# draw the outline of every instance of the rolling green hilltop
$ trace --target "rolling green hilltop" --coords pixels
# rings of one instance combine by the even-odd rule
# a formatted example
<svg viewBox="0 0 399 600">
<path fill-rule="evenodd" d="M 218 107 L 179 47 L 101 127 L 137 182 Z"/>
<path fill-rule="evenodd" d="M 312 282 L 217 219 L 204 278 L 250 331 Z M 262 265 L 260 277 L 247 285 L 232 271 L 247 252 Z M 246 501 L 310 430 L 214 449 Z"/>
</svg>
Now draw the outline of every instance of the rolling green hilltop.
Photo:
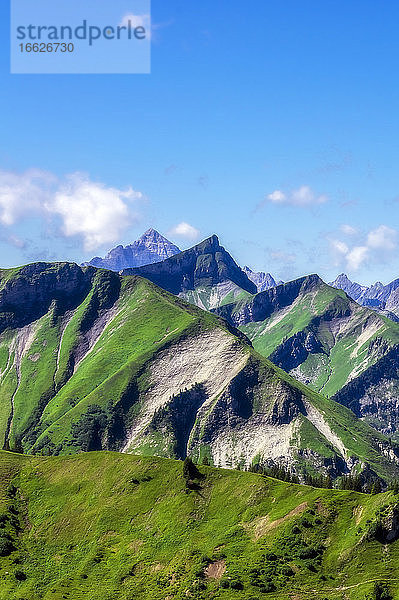
<svg viewBox="0 0 399 600">
<path fill-rule="evenodd" d="M 88 453 L 66 457 L 38 457 L 1 452 L 0 459 L 0 600 L 183 600 L 190 598 L 197 600 L 343 600 L 392 600 L 399 597 L 399 498 L 391 492 L 372 496 L 348 491 L 324 490 L 284 482 L 254 474 L 201 466 L 200 471 L 186 474 L 179 461 L 106 452 Z"/>
<path fill-rule="evenodd" d="M 323 473 L 335 478 L 343 474 L 362 472 L 368 481 L 380 476 L 386 482 L 399 475 L 398 447 L 359 420 L 349 410 L 321 396 L 295 380 L 255 351 L 246 337 L 222 319 L 187 303 L 142 278 L 66 263 L 38 263 L 0 274 L 0 432 L 5 448 L 32 454 L 64 454 L 94 450 L 114 450 L 139 454 L 181 458 L 190 455 L 199 460 L 206 456 L 212 465 L 226 467 L 249 467 L 252 463 L 281 464 L 301 475 Z"/>
</svg>

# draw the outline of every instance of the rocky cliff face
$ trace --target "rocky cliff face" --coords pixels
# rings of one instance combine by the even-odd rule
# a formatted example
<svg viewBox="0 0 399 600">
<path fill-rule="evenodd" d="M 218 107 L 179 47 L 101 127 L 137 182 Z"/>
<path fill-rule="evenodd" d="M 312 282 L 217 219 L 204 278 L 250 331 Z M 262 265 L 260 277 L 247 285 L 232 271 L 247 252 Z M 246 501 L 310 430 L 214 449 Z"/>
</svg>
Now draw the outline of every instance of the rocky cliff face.
<svg viewBox="0 0 399 600">
<path fill-rule="evenodd" d="M 76 308 L 87 294 L 89 290 L 96 271 L 92 268 L 81 269 L 78 265 L 70 263 L 37 263 L 18 268 L 15 274 L 10 278 L 5 270 L 0 278 L 0 333 L 8 327 L 14 328 L 23 326 L 42 317 L 49 309 L 53 303 L 56 310 L 63 311 Z"/>
<path fill-rule="evenodd" d="M 345 385 L 334 397 L 336 401 L 348 407 L 358 416 L 364 419 L 370 424 L 388 436 L 398 439 L 399 425 L 399 345 L 392 347 L 380 338 L 376 338 L 369 348 L 369 353 L 377 356 L 377 361 L 357 377 Z"/>
<path fill-rule="evenodd" d="M 249 280 L 247 276 L 235 262 L 228 252 L 220 244 L 218 238 L 214 235 L 196 246 L 177 255 L 169 258 L 161 263 L 154 264 L 131 270 L 123 270 L 122 275 L 136 274 L 146 278 L 173 294 L 182 294 L 200 288 L 210 288 L 226 282 L 231 282 L 241 289 L 251 293 L 256 293 L 256 285 Z"/>
<path fill-rule="evenodd" d="M 88 263 L 84 263 L 84 267 L 88 265 L 118 271 L 129 268 L 133 268 L 162 261 L 180 252 L 179 248 L 173 244 L 154 229 L 150 228 L 135 242 L 125 247 L 120 245 L 110 251 L 105 258 L 95 257 Z"/>
</svg>

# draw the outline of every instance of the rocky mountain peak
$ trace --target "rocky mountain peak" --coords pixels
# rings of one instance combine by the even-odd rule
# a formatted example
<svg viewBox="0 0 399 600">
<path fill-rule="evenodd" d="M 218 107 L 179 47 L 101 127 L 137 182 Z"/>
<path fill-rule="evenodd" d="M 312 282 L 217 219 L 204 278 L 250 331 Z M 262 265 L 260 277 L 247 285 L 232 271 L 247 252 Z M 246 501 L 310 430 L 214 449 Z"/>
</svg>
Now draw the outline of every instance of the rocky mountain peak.
<svg viewBox="0 0 399 600">
<path fill-rule="evenodd" d="M 270 273 L 260 272 L 255 272 L 251 270 L 248 266 L 244 266 L 243 271 L 247 276 L 257 287 L 258 292 L 262 292 L 266 290 L 271 288 L 276 287 L 277 283 L 273 277 Z"/>
<path fill-rule="evenodd" d="M 95 257 L 88 263 L 84 263 L 83 267 L 90 265 L 100 268 L 104 268 L 115 271 L 119 271 L 123 269 L 133 268 L 162 261 L 171 256 L 180 253 L 180 249 L 163 236 L 153 228 L 149 228 L 140 238 L 131 244 L 126 246 L 119 245 L 109 251 L 105 258 Z"/>
<path fill-rule="evenodd" d="M 347 285 L 351 286 L 353 283 L 348 277 L 345 273 L 341 273 L 330 285 L 334 287 L 338 287 L 342 285 Z"/>
<path fill-rule="evenodd" d="M 163 237 L 158 231 L 151 227 L 148 229 L 147 229 L 141 237 L 143 237 L 141 238 L 153 236 L 156 237 Z"/>
<path fill-rule="evenodd" d="M 329 283 L 330 286 L 345 291 L 351 299 L 358 300 L 368 289 L 367 287 L 351 281 L 345 273 L 341 273 L 334 281 Z"/>
<path fill-rule="evenodd" d="M 214 234 L 187 251 L 189 253 L 192 249 L 198 254 L 215 251 L 221 249 L 225 250 L 220 246 L 219 238 Z"/>
<path fill-rule="evenodd" d="M 213 235 L 191 248 L 156 264 L 152 264 L 131 270 L 123 270 L 121 274 L 137 274 L 150 280 L 166 290 L 176 294 L 183 293 L 189 290 L 213 286 L 226 282 L 230 282 L 252 294 L 257 292 L 256 285 L 252 282 L 220 243 L 217 235 Z"/>
<path fill-rule="evenodd" d="M 155 242 L 157 243 L 161 242 L 162 243 L 170 244 L 172 243 L 163 236 L 156 230 L 152 228 L 147 229 L 144 233 L 135 243 L 151 243 Z"/>
</svg>

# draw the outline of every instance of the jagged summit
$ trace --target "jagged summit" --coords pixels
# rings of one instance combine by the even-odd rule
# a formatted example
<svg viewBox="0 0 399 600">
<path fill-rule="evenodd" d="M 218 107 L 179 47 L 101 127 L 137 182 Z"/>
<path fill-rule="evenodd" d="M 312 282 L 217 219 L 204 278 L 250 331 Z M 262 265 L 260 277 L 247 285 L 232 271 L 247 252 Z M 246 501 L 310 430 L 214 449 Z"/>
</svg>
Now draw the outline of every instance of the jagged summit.
<svg viewBox="0 0 399 600">
<path fill-rule="evenodd" d="M 180 249 L 163 236 L 153 228 L 149 228 L 140 238 L 131 244 L 125 247 L 119 245 L 112 249 L 104 258 L 96 257 L 89 262 L 84 264 L 83 266 L 89 265 L 110 270 L 117 271 L 129 268 L 133 268 L 162 261 L 180 252 Z"/>
<path fill-rule="evenodd" d="M 252 282 L 220 243 L 217 235 L 213 235 L 191 248 L 156 264 L 150 264 L 139 268 L 123 270 L 121 274 L 137 274 L 150 280 L 170 292 L 176 294 L 184 293 L 188 291 L 223 284 L 233 284 L 251 294 L 255 294 L 257 290 L 256 285 Z"/>
<path fill-rule="evenodd" d="M 345 273 L 340 273 L 342 274 L 338 275 L 334 282 L 333 281 L 330 285 L 334 286 L 335 287 L 339 285 L 353 285 L 352 281 L 351 281 Z"/>
<path fill-rule="evenodd" d="M 352 299 L 357 300 L 361 297 L 368 288 L 357 283 L 351 281 L 345 273 L 341 273 L 334 281 L 329 283 L 330 286 L 345 291 Z"/>
<path fill-rule="evenodd" d="M 399 306 L 397 290 L 399 289 L 399 278 L 386 285 L 379 281 L 369 287 L 353 282 L 343 273 L 337 277 L 335 281 L 329 284 L 333 287 L 343 290 L 354 300 L 360 304 L 374 309 L 394 320 L 397 320 L 399 313 Z"/>
<path fill-rule="evenodd" d="M 258 292 L 262 292 L 266 290 L 271 288 L 276 287 L 277 284 L 274 278 L 270 273 L 260 272 L 255 272 L 247 266 L 244 266 L 243 271 L 247 276 L 257 287 Z"/>
</svg>

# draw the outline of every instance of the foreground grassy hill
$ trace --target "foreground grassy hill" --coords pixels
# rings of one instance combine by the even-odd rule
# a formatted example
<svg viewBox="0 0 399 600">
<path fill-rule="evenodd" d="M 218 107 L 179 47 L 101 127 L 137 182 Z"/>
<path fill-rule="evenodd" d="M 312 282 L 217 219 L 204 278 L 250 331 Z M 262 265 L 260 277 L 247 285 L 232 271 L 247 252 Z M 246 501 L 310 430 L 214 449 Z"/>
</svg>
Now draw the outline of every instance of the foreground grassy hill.
<svg viewBox="0 0 399 600">
<path fill-rule="evenodd" d="M 105 452 L 88 453 L 67 457 L 34 457 L 1 452 L 0 460 L 0 600 L 98 600 L 183 600 L 187 599 L 264 600 L 354 600 L 399 598 L 399 549 L 398 532 L 399 498 L 391 492 L 372 496 L 357 493 L 326 490 L 286 483 L 254 474 L 200 466 L 197 480 L 186 481 L 180 461 Z"/>
<path fill-rule="evenodd" d="M 279 463 L 302 474 L 328 473 L 333 478 L 349 472 L 363 472 L 368 480 L 379 476 L 386 481 L 399 476 L 399 448 L 363 423 L 345 408 L 317 394 L 285 373 L 255 351 L 245 336 L 222 319 L 187 303 L 144 279 L 66 263 L 38 263 L 0 274 L 0 430 L 5 448 L 35 454 L 68 454 L 83 450 L 115 450 L 139 454 L 181 458 L 190 455 L 200 459 L 206 455 L 211 463 L 222 467 L 249 466 L 253 463 Z"/>
</svg>

